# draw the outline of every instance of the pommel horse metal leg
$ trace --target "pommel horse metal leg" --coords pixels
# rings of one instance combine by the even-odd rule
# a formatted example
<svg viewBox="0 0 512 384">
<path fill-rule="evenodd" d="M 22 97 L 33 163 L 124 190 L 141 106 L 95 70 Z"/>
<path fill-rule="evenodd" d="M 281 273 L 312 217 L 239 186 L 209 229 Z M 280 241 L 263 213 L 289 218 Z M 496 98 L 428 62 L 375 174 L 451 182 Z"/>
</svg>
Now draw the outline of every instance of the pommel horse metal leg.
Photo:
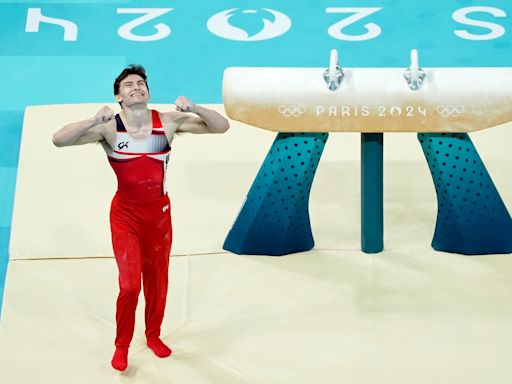
<svg viewBox="0 0 512 384">
<path fill-rule="evenodd" d="M 282 255 L 310 250 L 315 245 L 311 231 L 308 207 L 310 190 L 318 164 L 328 137 L 328 133 L 279 133 L 272 146 L 250 189 L 245 201 L 225 241 L 223 248 L 237 254 Z"/>
<path fill-rule="evenodd" d="M 432 246 L 436 250 L 470 255 L 483 254 L 512 253 L 512 220 L 482 161 L 468 135 L 464 133 L 419 133 L 418 138 L 420 142 L 431 172 L 437 196 L 438 210 L 436 226 Z"/>
<path fill-rule="evenodd" d="M 363 252 L 368 253 L 377 253 L 383 250 L 383 133 L 361 133 L 361 247 Z"/>
</svg>

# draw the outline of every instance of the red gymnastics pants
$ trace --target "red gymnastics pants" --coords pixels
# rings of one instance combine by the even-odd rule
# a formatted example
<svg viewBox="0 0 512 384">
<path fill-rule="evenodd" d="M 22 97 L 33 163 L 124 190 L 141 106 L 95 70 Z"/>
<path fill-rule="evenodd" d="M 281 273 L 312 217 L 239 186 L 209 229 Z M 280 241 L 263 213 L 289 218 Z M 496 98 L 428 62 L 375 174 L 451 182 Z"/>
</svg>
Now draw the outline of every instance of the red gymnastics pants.
<svg viewBox="0 0 512 384">
<path fill-rule="evenodd" d="M 149 202 L 139 202 L 129 201 L 116 194 L 112 202 L 110 216 L 113 249 L 119 272 L 119 285 L 120 289 L 116 309 L 116 332 L 115 347 L 129 347 L 134 332 L 136 308 L 141 287 L 141 275 L 146 305 L 145 312 L 146 338 L 158 338 L 160 334 L 160 328 L 163 320 L 167 295 L 169 258 L 172 241 L 172 227 L 170 213 L 170 202 L 167 195 Z"/>
</svg>

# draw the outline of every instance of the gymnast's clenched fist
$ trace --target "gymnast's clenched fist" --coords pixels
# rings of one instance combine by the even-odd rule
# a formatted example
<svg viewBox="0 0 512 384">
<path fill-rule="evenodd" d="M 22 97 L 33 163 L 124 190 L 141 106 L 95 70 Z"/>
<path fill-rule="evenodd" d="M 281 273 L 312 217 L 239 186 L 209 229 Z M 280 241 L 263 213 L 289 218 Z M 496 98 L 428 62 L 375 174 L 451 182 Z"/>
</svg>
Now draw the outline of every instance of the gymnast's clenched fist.
<svg viewBox="0 0 512 384">
<path fill-rule="evenodd" d="M 180 96 L 175 100 L 176 109 L 181 112 L 189 112 L 196 113 L 196 105 L 185 97 L 184 96 Z"/>
<path fill-rule="evenodd" d="M 110 108 L 106 106 L 104 106 L 98 111 L 94 117 L 94 120 L 96 124 L 100 124 L 105 123 L 111 120 L 115 115 L 115 111 Z"/>
</svg>

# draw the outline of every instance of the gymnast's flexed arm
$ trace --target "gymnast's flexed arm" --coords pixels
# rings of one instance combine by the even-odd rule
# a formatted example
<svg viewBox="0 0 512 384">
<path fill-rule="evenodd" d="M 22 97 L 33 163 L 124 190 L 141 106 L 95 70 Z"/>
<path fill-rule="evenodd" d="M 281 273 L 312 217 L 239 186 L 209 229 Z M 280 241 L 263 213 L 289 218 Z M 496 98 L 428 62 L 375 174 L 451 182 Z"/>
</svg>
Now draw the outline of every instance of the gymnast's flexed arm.
<svg viewBox="0 0 512 384">
<path fill-rule="evenodd" d="M 175 126 L 175 132 L 179 133 L 183 132 L 199 134 L 204 133 L 224 133 L 229 129 L 230 125 L 228 120 L 215 111 L 195 104 L 183 96 L 180 96 L 175 102 L 176 108 L 178 112 L 171 112 L 162 114 L 165 122 Z M 182 112 L 189 112 L 194 113 L 197 117 L 184 113 Z"/>
<path fill-rule="evenodd" d="M 54 134 L 52 140 L 54 145 L 61 147 L 86 144 L 87 143 L 107 141 L 108 132 L 114 127 L 115 123 L 114 117 L 115 113 L 111 108 L 104 106 L 101 110 L 96 113 L 95 116 L 85 120 L 68 124 Z"/>
</svg>

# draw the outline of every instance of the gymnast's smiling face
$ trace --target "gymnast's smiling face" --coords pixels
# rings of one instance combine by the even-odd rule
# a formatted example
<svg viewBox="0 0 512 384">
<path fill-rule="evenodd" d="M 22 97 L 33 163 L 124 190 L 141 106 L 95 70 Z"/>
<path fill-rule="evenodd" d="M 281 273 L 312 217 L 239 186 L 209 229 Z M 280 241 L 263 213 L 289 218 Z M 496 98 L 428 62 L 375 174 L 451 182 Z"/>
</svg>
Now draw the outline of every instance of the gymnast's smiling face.
<svg viewBox="0 0 512 384">
<path fill-rule="evenodd" d="M 118 94 L 115 95 L 116 99 L 121 105 L 123 107 L 129 107 L 134 106 L 140 104 L 146 105 L 150 97 L 149 89 L 145 80 L 140 76 L 136 74 L 130 74 L 120 82 Z"/>
</svg>

